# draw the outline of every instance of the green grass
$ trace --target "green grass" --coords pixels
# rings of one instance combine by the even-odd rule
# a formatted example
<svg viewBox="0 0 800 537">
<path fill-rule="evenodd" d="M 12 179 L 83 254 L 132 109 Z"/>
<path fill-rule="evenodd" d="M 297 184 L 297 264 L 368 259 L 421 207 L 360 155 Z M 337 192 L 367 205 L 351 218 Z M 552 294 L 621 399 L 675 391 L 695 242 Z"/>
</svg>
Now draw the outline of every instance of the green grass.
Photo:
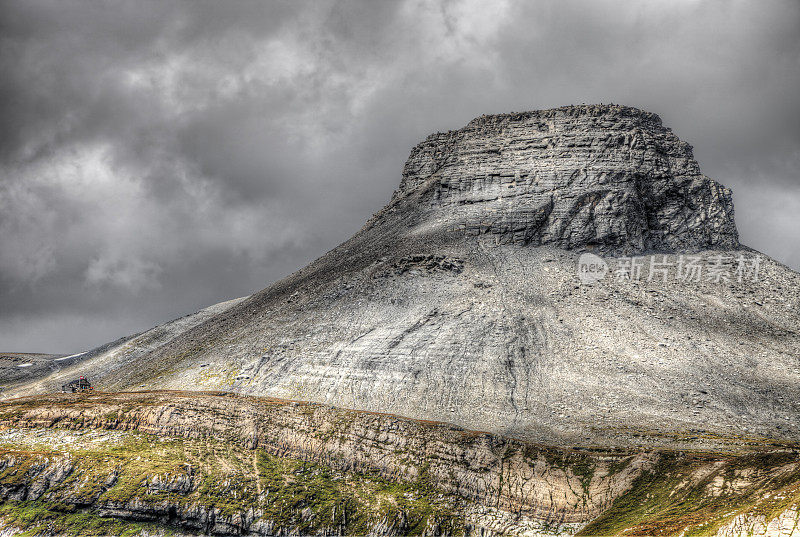
<svg viewBox="0 0 800 537">
<path fill-rule="evenodd" d="M 394 482 L 369 473 L 335 471 L 324 465 L 270 455 L 264 450 L 250 451 L 228 442 L 203 440 L 167 440 L 141 433 L 127 433 L 115 443 L 78 439 L 80 448 L 70 448 L 68 459 L 72 469 L 60 482 L 51 485 L 45 494 L 34 500 L 4 502 L 0 509 L 1 525 L 23 528 L 32 535 L 47 529 L 70 535 L 134 535 L 146 526 L 99 515 L 102 505 L 121 505 L 133 500 L 165 510 L 171 505 L 177 510 L 199 507 L 218 510 L 217 520 L 236 517 L 255 507 L 263 511 L 262 519 L 272 521 L 277 528 L 303 533 L 340 528 L 348 534 L 364 534 L 379 523 L 394 525 L 404 534 L 420 534 L 431 524 L 456 535 L 464 532 L 460 498 L 442 492 L 432 486 L 425 467 L 415 481 Z M 0 448 L 0 459 L 14 457 L 14 465 L 0 472 L 0 485 L 13 488 L 26 484 L 49 463 L 68 460 L 66 454 L 43 446 Z M 178 479 L 189 480 L 193 485 L 188 492 L 166 490 L 165 483 L 176 483 Z"/>
<path fill-rule="evenodd" d="M 404 535 L 420 535 L 429 525 L 435 525 L 457 535 L 463 532 L 463 524 L 458 506 L 460 502 L 456 497 L 441 493 L 430 482 L 424 467 L 416 481 L 391 482 L 377 475 L 352 472 L 336 472 L 325 466 L 293 459 L 274 457 L 261 450 L 258 455 L 259 477 L 267 497 L 265 518 L 275 520 L 285 527 L 295 528 L 301 533 L 313 532 L 323 527 L 344 529 L 345 533 L 355 535 L 364 534 L 380 521 L 399 528 Z"/>
<path fill-rule="evenodd" d="M 217 520 L 234 519 L 254 508 L 262 513 L 263 521 L 272 521 L 274 532 L 365 534 L 378 525 L 412 536 L 434 529 L 455 535 L 464 533 L 465 499 L 438 489 L 431 477 L 429 463 L 438 464 L 436 458 L 421 459 L 409 451 L 407 460 L 410 469 L 418 469 L 416 480 L 392 480 L 366 471 L 339 471 L 329 466 L 289 457 L 277 457 L 262 449 L 254 451 L 222 438 L 189 440 L 160 437 L 137 432 L 54 429 L 40 438 L 33 435 L 0 446 L 0 461 L 13 459 L 15 463 L 0 470 L 0 490 L 17 490 L 59 460 L 72 470 L 38 498 L 22 501 L 8 500 L 0 504 L 0 526 L 23 528 L 28 536 L 47 531 L 70 535 L 134 535 L 148 528 L 162 527 L 102 516 L 102 505 L 124 505 L 132 500 L 159 508 L 167 519 L 170 512 L 216 509 Z M 763 515 L 768 521 L 792 505 L 800 505 L 800 455 L 794 451 L 785 451 L 737 456 L 661 453 L 655 467 L 637 477 L 629 491 L 616 499 L 611 507 L 582 530 L 583 535 L 679 535 L 710 535 L 740 513 Z M 600 458 L 579 452 L 509 442 L 498 455 L 507 469 L 521 459 L 528 464 L 547 464 L 547 472 L 563 473 L 586 507 L 591 486 L 598 476 L 622 473 L 632 463 L 630 454 Z M 319 435 L 327 440 L 348 426 L 349 413 Z M 181 482 L 192 484 L 187 491 L 171 490 L 171 486 Z M 105 419 L 120 419 L 124 412 L 109 413 Z M 510 489 L 514 481 L 500 482 L 499 488 Z"/>
<path fill-rule="evenodd" d="M 595 472 L 595 465 L 593 461 L 589 460 L 584 460 L 574 464 L 570 468 L 571 472 L 579 478 L 584 493 L 584 497 L 588 497 L 590 485 Z"/>
<path fill-rule="evenodd" d="M 79 536 L 109 536 L 132 537 L 146 530 L 154 531 L 159 530 L 168 534 L 172 533 L 169 529 L 155 524 L 140 522 L 133 522 L 107 517 L 101 517 L 91 513 L 76 512 L 74 506 L 49 502 L 41 500 L 19 502 L 21 501 L 5 501 L 0 507 L 0 518 L 4 526 L 18 528 L 22 532 L 15 534 L 21 537 L 32 537 L 45 532 L 52 534 Z"/>
<path fill-rule="evenodd" d="M 659 536 L 678 535 L 685 531 L 685 536 L 713 535 L 723 525 L 739 514 L 764 515 L 768 521 L 800 500 L 800 466 L 797 453 L 788 452 L 749 455 L 729 458 L 711 472 L 706 472 L 712 462 L 698 457 L 665 454 L 653 469 L 642 474 L 633 484 L 631 490 L 617 499 L 610 508 L 581 531 L 580 535 L 644 535 Z M 783 466 L 787 471 L 779 471 Z"/>
</svg>

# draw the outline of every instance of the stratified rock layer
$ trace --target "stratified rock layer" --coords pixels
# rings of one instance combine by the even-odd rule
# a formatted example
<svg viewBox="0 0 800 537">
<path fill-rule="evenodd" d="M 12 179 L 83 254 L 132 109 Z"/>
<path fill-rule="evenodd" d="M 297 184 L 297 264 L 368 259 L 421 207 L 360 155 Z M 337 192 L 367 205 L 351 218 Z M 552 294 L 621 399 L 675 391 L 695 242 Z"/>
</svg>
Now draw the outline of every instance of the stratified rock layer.
<svg viewBox="0 0 800 537">
<path fill-rule="evenodd" d="M 402 182 L 395 198 L 422 188 L 427 190 L 424 203 L 441 210 L 453 232 L 474 236 L 489 235 L 498 244 L 542 245 L 549 244 L 568 249 L 590 247 L 605 251 L 627 252 L 658 251 L 694 251 L 713 247 L 736 248 L 738 243 L 730 190 L 701 174 L 690 147 L 662 125 L 659 116 L 632 108 L 608 106 L 582 106 L 526 113 L 486 116 L 475 119 L 462 129 L 433 135 L 414 148 L 404 168 Z"/>
<path fill-rule="evenodd" d="M 1 405 L 0 429 L 40 427 L 135 430 L 153 434 L 196 439 L 212 439 L 245 446 L 248 450 L 263 449 L 273 455 L 321 463 L 337 469 L 377 474 L 388 479 L 414 481 L 424 477 L 441 490 L 481 505 L 551 523 L 583 524 L 596 517 L 631 487 L 633 481 L 658 460 L 658 454 L 570 453 L 474 431 L 468 431 L 442 423 L 418 422 L 393 416 L 368 414 L 306 404 L 204 393 L 149 392 L 93 395 L 89 397 L 62 395 L 25 400 Z"/>
<path fill-rule="evenodd" d="M 738 453 L 645 452 L 557 449 L 437 423 L 332 408 L 319 405 L 207 392 L 150 392 L 106 394 L 59 394 L 0 403 L 0 535 L 32 534 L 37 535 L 198 535 L 233 536 L 320 535 L 537 537 L 631 535 L 696 535 L 786 537 L 800 536 L 800 454 L 789 446 L 732 446 Z"/>
</svg>

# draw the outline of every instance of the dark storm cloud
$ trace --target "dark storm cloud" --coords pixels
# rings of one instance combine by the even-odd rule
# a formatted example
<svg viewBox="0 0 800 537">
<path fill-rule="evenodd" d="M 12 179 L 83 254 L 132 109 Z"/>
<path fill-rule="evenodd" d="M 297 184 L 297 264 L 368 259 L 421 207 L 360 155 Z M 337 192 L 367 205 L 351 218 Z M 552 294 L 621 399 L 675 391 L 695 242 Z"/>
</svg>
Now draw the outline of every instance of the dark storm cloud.
<svg viewBox="0 0 800 537">
<path fill-rule="evenodd" d="M 733 188 L 742 240 L 796 268 L 800 267 L 800 102 L 800 5 L 796 2 L 603 2 L 429 2 L 163 2 L 95 3 L 21 0 L 0 5 L 0 119 L 4 128 L 0 143 L 0 350 L 75 352 L 221 300 L 252 292 L 301 266 L 348 237 L 389 198 L 411 146 L 431 132 L 457 128 L 479 114 L 596 102 L 626 103 L 653 111 L 692 145 L 705 173 Z"/>
</svg>

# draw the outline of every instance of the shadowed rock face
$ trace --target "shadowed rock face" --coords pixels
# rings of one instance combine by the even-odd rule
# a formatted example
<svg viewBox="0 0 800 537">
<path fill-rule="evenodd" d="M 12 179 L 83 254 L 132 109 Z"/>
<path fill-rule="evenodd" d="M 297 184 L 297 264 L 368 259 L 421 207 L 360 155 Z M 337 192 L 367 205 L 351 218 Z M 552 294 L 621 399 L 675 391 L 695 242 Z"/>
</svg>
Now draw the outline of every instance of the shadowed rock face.
<svg viewBox="0 0 800 537">
<path fill-rule="evenodd" d="M 394 199 L 419 189 L 427 190 L 422 201 L 444 219 L 450 231 L 470 236 L 486 236 L 497 244 L 539 245 L 548 244 L 568 249 L 591 248 L 609 252 L 632 253 L 647 251 L 694 251 L 710 248 L 736 248 L 738 241 L 730 190 L 701 174 L 690 147 L 662 125 L 659 116 L 632 108 L 615 106 L 579 106 L 527 113 L 481 116 L 460 130 L 434 134 L 414 148 L 404 168 L 402 182 Z"/>
<path fill-rule="evenodd" d="M 212 307 L 87 357 L 41 380 L 10 387 L 3 396 L 48 392 L 82 373 L 100 390 L 155 388 L 214 389 L 310 401 L 439 421 L 540 442 L 569 444 L 665 446 L 677 437 L 728 438 L 743 435 L 800 440 L 800 275 L 762 255 L 758 279 L 736 279 L 736 258 L 754 259 L 758 253 L 738 245 L 729 191 L 701 174 L 689 148 L 649 113 L 618 106 L 578 106 L 538 112 L 477 118 L 462 130 L 432 136 L 412 151 L 397 194 L 358 233 L 308 266 L 246 299 Z M 608 257 L 649 251 L 661 251 L 658 262 L 676 266 L 688 250 L 707 260 L 726 258 L 727 280 L 652 278 L 630 281 L 612 277 L 622 262 Z M 575 267 L 582 250 L 605 253 L 612 275 L 592 285 L 582 285 Z"/>
</svg>

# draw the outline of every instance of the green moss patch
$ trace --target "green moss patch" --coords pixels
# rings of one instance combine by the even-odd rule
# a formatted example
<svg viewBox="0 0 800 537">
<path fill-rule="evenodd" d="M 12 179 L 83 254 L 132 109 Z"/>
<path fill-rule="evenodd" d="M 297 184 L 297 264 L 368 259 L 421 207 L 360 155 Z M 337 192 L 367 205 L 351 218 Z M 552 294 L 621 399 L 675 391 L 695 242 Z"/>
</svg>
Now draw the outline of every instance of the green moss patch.
<svg viewBox="0 0 800 537">
<path fill-rule="evenodd" d="M 78 536 L 109 536 L 132 537 L 147 531 L 151 532 L 160 531 L 168 535 L 172 533 L 168 528 L 150 523 L 125 521 L 109 517 L 102 517 L 91 513 L 75 512 L 73 506 L 65 505 L 56 505 L 43 501 L 24 502 L 8 501 L 0 505 L 0 520 L 4 526 L 18 528 L 21 532 L 16 535 L 20 537 L 31 537 L 43 534 L 52 534 Z"/>
<path fill-rule="evenodd" d="M 278 458 L 261 451 L 258 455 L 259 476 L 266 498 L 266 518 L 279 521 L 282 526 L 296 528 L 302 533 L 310 533 L 321 528 L 341 528 L 346 534 L 355 535 L 365 534 L 378 523 L 397 529 L 402 534 L 414 535 L 421 534 L 430 526 L 455 535 L 464 533 L 458 498 L 441 492 L 432 485 L 424 469 L 416 481 L 393 482 L 372 474 L 334 471 L 327 467 L 294 459 Z"/>
<path fill-rule="evenodd" d="M 716 461 L 688 455 L 665 454 L 652 470 L 644 473 L 635 481 L 631 490 L 616 500 L 612 507 L 582 530 L 580 535 L 639 535 L 664 536 L 684 534 L 688 536 L 713 535 L 720 527 L 740 514 L 764 515 L 768 521 L 787 508 L 800 502 L 800 457 L 793 451 L 742 456 Z"/>
<path fill-rule="evenodd" d="M 134 535 L 149 527 L 169 528 L 181 511 L 213 511 L 217 520 L 238 520 L 248 512 L 286 532 L 312 533 L 325 530 L 360 536 L 380 524 L 397 529 L 400 534 L 419 534 L 433 527 L 454 535 L 463 533 L 462 501 L 456 496 L 443 493 L 433 486 L 424 469 L 418 479 L 410 482 L 395 482 L 367 473 L 335 471 L 323 465 L 270 455 L 265 450 L 251 451 L 223 441 L 165 439 L 141 433 L 125 433 L 114 442 L 90 441 L 71 431 L 52 431 L 61 437 L 60 450 L 45 450 L 46 438 L 41 439 L 43 446 L 0 446 L 0 460 L 14 461 L 0 472 L 0 485 L 10 492 L 32 484 L 41 473 L 59 465 L 64 475 L 50 484 L 40 497 L 23 501 L 8 500 L 1 505 L 0 518 L 3 526 L 23 528 L 32 535 L 46 531 L 74 535 Z M 109 507 L 125 509 L 126 505 L 151 506 L 158 515 L 161 525 L 138 523 L 100 515 Z M 76 439 L 74 449 L 63 449 L 64 437 Z"/>
</svg>

